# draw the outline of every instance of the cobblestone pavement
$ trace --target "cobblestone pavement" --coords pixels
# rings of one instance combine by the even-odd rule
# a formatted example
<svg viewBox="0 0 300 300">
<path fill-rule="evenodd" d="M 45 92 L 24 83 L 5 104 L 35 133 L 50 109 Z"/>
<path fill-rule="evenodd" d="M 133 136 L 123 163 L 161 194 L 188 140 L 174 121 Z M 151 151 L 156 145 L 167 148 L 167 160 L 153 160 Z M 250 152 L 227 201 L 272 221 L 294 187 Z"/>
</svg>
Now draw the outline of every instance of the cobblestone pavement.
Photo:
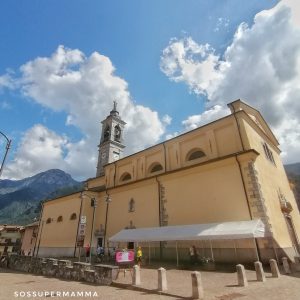
<svg viewBox="0 0 300 300">
<path fill-rule="evenodd" d="M 20 299 L 42 299 L 37 297 L 28 297 L 20 292 L 31 292 L 31 296 L 34 296 L 32 292 L 54 291 L 58 294 L 52 299 L 60 299 L 59 293 L 66 292 L 90 292 L 93 297 L 71 296 L 73 295 L 63 297 L 63 299 L 110 299 L 114 300 L 125 299 L 133 300 L 138 299 L 144 300 L 153 299 L 190 299 L 191 295 L 191 271 L 177 270 L 171 268 L 167 270 L 168 291 L 164 293 L 160 294 L 156 291 L 157 287 L 157 271 L 153 269 L 141 268 L 141 286 L 133 288 L 131 285 L 131 276 L 129 271 L 120 273 L 118 280 L 111 286 L 98 286 L 79 282 L 69 281 L 24 273 L 19 273 L 4 269 L 0 269 L 0 300 Z M 214 272 L 202 271 L 201 273 L 204 289 L 204 295 L 206 300 L 229 300 L 233 299 L 250 300 L 263 300 L 267 299 L 278 300 L 300 300 L 300 272 L 296 273 L 291 276 L 282 275 L 280 278 L 271 278 L 271 273 L 266 273 L 267 279 L 265 283 L 257 282 L 255 272 L 248 269 L 246 272 L 249 283 L 249 287 L 238 287 L 236 273 L 232 272 Z M 46 299 L 52 298 L 50 296 L 41 298 Z"/>
</svg>

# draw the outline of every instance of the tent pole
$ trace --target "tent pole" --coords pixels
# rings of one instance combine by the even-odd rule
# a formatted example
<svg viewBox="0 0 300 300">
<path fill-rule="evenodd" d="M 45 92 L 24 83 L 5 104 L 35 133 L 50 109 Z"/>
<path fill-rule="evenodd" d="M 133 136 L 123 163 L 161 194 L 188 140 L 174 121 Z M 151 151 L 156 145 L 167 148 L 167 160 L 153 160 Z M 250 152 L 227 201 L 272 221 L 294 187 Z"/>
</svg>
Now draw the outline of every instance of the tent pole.
<svg viewBox="0 0 300 300">
<path fill-rule="evenodd" d="M 255 248 L 254 246 L 256 255 L 257 261 L 261 260 L 259 258 L 257 246 L 255 239 L 254 237 L 253 240 L 254 244 Z"/>
<path fill-rule="evenodd" d="M 233 239 L 234 243 L 234 249 L 235 253 L 236 263 L 238 263 L 237 251 L 236 246 L 236 241 L 234 240 Z"/>
<path fill-rule="evenodd" d="M 176 242 L 176 254 L 177 264 L 177 268 L 179 265 L 179 260 L 178 253 L 177 240 Z"/>
<path fill-rule="evenodd" d="M 214 263 L 214 258 L 212 246 L 212 242 L 213 241 L 209 240 L 210 241 L 210 245 L 211 253 L 212 260 Z"/>
</svg>

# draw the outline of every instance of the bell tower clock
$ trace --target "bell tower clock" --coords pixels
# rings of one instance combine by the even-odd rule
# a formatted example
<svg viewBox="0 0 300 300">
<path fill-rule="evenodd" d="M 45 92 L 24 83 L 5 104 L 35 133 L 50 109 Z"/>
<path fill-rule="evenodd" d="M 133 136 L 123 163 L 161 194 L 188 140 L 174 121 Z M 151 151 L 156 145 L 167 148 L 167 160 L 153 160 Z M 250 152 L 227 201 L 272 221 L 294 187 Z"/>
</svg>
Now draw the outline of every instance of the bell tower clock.
<svg viewBox="0 0 300 300">
<path fill-rule="evenodd" d="M 123 143 L 123 134 L 124 126 L 127 124 L 121 119 L 117 110 L 117 103 L 118 102 L 114 101 L 113 109 L 112 110 L 105 120 L 102 121 L 102 130 L 99 147 L 99 152 L 96 177 L 104 175 L 104 165 L 105 165 L 119 159 L 123 157 L 123 149 L 126 147 Z"/>
</svg>

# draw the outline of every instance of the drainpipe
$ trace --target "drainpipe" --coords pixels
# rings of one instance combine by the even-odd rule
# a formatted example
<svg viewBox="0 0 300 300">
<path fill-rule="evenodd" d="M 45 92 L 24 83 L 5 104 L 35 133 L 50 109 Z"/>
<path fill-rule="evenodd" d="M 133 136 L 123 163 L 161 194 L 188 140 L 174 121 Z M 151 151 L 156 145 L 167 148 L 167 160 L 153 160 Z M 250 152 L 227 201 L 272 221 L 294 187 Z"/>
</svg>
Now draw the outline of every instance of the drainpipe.
<svg viewBox="0 0 300 300">
<path fill-rule="evenodd" d="M 167 171 L 167 167 L 166 156 L 166 147 L 164 142 L 163 141 L 164 153 L 164 158 L 165 172 Z"/>
<path fill-rule="evenodd" d="M 234 112 L 233 111 L 233 115 L 235 119 L 238 130 L 239 135 L 242 147 L 242 150 L 245 151 L 245 147 L 243 141 L 240 128 L 240 125 L 237 119 L 236 115 L 236 111 L 233 105 L 231 105 L 232 108 Z"/>
<path fill-rule="evenodd" d="M 159 227 L 163 226 L 162 225 L 161 210 L 161 196 L 160 181 L 159 182 L 157 175 L 155 178 L 157 182 L 158 186 L 158 206 L 159 210 L 158 208 L 159 214 Z M 159 249 L 160 247 L 160 259 L 162 259 L 163 255 L 163 245 L 161 240 L 159 243 L 160 244 Z"/>
<path fill-rule="evenodd" d="M 114 162 L 114 189 L 116 186 L 116 162 Z M 106 193 L 107 195 L 107 190 Z"/>
</svg>

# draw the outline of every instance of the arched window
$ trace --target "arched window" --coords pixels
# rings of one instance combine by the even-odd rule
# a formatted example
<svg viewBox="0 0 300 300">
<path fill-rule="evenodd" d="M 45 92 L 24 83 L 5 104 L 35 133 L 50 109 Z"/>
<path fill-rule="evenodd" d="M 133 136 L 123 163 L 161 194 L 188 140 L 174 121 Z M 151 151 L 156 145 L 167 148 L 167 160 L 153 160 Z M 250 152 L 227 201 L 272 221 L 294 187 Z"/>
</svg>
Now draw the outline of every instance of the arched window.
<svg viewBox="0 0 300 300">
<path fill-rule="evenodd" d="M 77 218 L 77 217 L 76 213 L 72 213 L 70 217 L 70 220 L 76 220 Z"/>
<path fill-rule="evenodd" d="M 130 173 L 126 172 L 125 173 L 124 172 L 120 178 L 120 181 L 127 181 L 132 179 L 130 178 L 132 178 Z"/>
<path fill-rule="evenodd" d="M 135 210 L 135 202 L 133 198 L 131 198 L 129 202 L 129 206 L 128 211 L 130 212 L 134 212 Z"/>
<path fill-rule="evenodd" d="M 50 219 L 49 217 L 46 221 L 46 224 L 50 224 L 52 221 L 51 217 Z"/>
<path fill-rule="evenodd" d="M 57 219 L 57 222 L 62 222 L 63 221 L 63 217 L 61 216 L 60 215 Z"/>
<path fill-rule="evenodd" d="M 195 149 L 191 150 L 188 154 L 186 158 L 187 161 L 189 161 L 197 159 L 204 157 L 205 157 L 205 153 L 202 150 L 198 149 Z"/>
<path fill-rule="evenodd" d="M 114 129 L 114 137 L 115 141 L 118 141 L 119 142 L 121 138 L 121 129 L 119 125 L 116 125 Z"/>
<path fill-rule="evenodd" d="M 151 165 L 150 168 L 150 173 L 158 172 L 159 171 L 163 170 L 163 168 L 161 164 L 159 163 L 155 163 Z"/>
<path fill-rule="evenodd" d="M 103 140 L 105 141 L 109 140 L 110 134 L 110 127 L 107 125 L 104 131 Z"/>
</svg>

